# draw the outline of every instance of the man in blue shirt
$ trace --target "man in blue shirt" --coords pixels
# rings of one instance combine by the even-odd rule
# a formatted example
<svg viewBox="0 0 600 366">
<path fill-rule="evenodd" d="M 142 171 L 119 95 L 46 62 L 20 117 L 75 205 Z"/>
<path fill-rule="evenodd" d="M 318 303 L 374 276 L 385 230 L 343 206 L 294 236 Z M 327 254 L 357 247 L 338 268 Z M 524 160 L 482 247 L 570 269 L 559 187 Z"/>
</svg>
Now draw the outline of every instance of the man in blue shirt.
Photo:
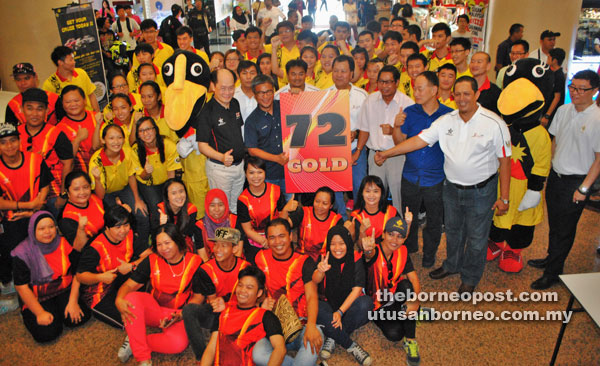
<svg viewBox="0 0 600 366">
<path fill-rule="evenodd" d="M 250 155 L 258 157 L 266 161 L 266 181 L 270 183 L 279 185 L 283 194 L 285 191 L 284 167 L 288 161 L 288 155 L 283 152 L 282 135 L 280 111 L 280 105 L 278 100 L 274 100 L 274 81 L 270 76 L 264 75 L 257 75 L 252 82 L 252 89 L 257 102 L 257 107 L 248 117 L 244 125 L 244 130 L 245 144 Z"/>
<path fill-rule="evenodd" d="M 434 265 L 437 250 L 440 241 L 443 216 L 442 190 L 445 177 L 444 170 L 444 155 L 437 142 L 435 144 L 406 154 L 406 159 L 402 177 L 401 190 L 402 202 L 415 214 L 419 212 L 422 202 L 425 206 L 427 221 L 426 226 L 423 230 L 423 267 L 428 268 Z M 398 144 L 406 139 L 417 135 L 423 130 L 429 128 L 434 121 L 441 116 L 452 111 L 452 109 L 439 103 L 437 98 L 439 83 L 437 75 L 431 71 L 425 71 L 416 77 L 414 87 L 414 96 L 416 104 L 407 107 L 404 111 L 405 119 L 397 118 L 394 129 L 393 134 L 394 143 Z M 405 243 L 409 253 L 418 252 L 418 220 L 413 220 L 407 239 Z"/>
</svg>

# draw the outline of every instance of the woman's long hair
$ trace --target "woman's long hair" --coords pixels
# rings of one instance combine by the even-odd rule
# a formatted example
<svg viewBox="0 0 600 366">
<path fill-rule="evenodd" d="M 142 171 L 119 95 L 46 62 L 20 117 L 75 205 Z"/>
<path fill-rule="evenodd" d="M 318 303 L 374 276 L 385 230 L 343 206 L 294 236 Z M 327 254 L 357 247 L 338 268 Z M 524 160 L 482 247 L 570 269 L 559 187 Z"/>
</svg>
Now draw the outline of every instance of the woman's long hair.
<svg viewBox="0 0 600 366">
<path fill-rule="evenodd" d="M 362 181 L 359 190 L 358 195 L 355 199 L 354 210 L 365 210 L 365 203 L 363 193 L 365 189 L 368 184 L 373 184 L 379 187 L 381 191 L 381 197 L 378 206 L 379 212 L 385 212 L 388 206 L 387 195 L 384 185 L 381 179 L 377 176 L 371 175 L 367 175 Z"/>
<path fill-rule="evenodd" d="M 186 229 L 190 221 L 190 217 L 187 210 L 188 205 L 189 201 L 188 193 L 184 183 L 180 179 L 176 178 L 170 178 L 164 183 L 163 192 L 163 200 L 166 212 L 165 212 L 169 218 L 169 222 L 173 222 L 177 228 L 182 234 L 186 234 Z M 177 183 L 183 186 L 186 195 L 186 199 L 179 213 L 175 214 L 171 208 L 170 203 L 168 197 L 168 190 L 170 186 Z"/>
<path fill-rule="evenodd" d="M 144 116 L 137 121 L 135 126 L 136 136 L 137 152 L 140 163 L 143 169 L 146 163 L 146 150 L 144 142 L 140 139 L 139 128 L 143 122 L 150 121 L 154 128 L 155 129 L 156 143 L 160 156 L 160 160 L 163 164 L 165 161 L 165 153 L 164 140 L 162 135 L 160 135 L 158 127 L 156 123 L 153 118 L 148 116 Z"/>
</svg>

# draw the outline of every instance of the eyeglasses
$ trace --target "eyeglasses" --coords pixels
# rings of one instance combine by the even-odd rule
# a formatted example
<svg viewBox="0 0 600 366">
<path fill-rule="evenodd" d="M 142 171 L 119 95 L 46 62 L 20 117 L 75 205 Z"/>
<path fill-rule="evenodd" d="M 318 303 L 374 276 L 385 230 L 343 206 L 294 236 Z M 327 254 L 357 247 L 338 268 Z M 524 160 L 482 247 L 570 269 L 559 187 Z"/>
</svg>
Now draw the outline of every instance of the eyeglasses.
<svg viewBox="0 0 600 366">
<path fill-rule="evenodd" d="M 154 127 L 147 127 L 149 128 L 140 129 L 138 130 L 139 134 L 144 134 L 146 133 L 154 130 Z"/>
<path fill-rule="evenodd" d="M 466 51 L 466 49 L 457 50 L 455 49 L 456 50 L 451 50 L 450 53 L 453 54 L 454 54 Z"/>
<path fill-rule="evenodd" d="M 515 56 L 519 56 L 524 55 L 527 53 L 525 52 L 510 52 L 510 55 Z"/>
<path fill-rule="evenodd" d="M 117 89 L 128 88 L 128 84 L 120 84 L 116 85 L 113 85 L 113 89 Z"/>
<path fill-rule="evenodd" d="M 396 81 L 392 80 L 378 80 L 377 82 L 380 84 L 385 85 L 389 85 L 394 83 Z"/>
<path fill-rule="evenodd" d="M 592 87 L 588 88 L 579 88 L 572 85 L 574 84 L 569 84 L 568 87 L 571 92 L 576 92 L 574 93 L 582 94 L 595 88 Z"/>
<path fill-rule="evenodd" d="M 259 91 L 255 93 L 256 95 L 261 97 L 273 94 L 275 92 L 272 90 L 268 90 L 264 91 Z"/>
</svg>

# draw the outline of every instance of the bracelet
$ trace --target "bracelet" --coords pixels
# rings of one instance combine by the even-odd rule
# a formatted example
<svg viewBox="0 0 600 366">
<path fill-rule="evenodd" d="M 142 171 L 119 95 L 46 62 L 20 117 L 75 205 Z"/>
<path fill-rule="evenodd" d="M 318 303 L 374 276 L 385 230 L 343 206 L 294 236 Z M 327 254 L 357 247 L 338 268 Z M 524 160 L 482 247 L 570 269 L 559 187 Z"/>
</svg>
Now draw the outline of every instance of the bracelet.
<svg viewBox="0 0 600 366">
<path fill-rule="evenodd" d="M 340 313 L 340 314 L 343 318 L 344 313 L 341 309 L 338 309 L 337 312 Z"/>
<path fill-rule="evenodd" d="M 19 201 L 16 201 L 16 210 L 19 210 Z"/>
</svg>

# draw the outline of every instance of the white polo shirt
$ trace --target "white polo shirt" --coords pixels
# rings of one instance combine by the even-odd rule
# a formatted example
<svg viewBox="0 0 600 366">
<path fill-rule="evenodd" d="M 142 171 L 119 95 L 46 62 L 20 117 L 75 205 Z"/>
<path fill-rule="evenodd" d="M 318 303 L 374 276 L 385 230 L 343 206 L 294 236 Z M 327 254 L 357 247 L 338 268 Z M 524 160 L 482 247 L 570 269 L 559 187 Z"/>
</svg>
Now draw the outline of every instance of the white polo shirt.
<svg viewBox="0 0 600 366">
<path fill-rule="evenodd" d="M 275 30 L 280 18 L 285 20 L 285 16 L 281 10 L 277 7 L 273 6 L 269 11 L 266 7 L 259 10 L 257 16 L 257 20 L 265 18 L 272 18 L 272 23 L 268 27 L 265 32 L 265 36 L 270 36 Z"/>
<path fill-rule="evenodd" d="M 503 120 L 494 113 L 484 108 L 479 105 L 478 109 L 469 121 L 465 122 L 459 115 L 459 111 L 455 110 L 438 118 L 429 128 L 422 131 L 418 136 L 432 147 L 437 141 L 444 155 L 444 170 L 446 177 L 450 182 L 462 185 L 475 185 L 487 179 L 498 171 L 499 165 L 498 158 L 511 156 L 511 138 L 508 128 Z"/>
<path fill-rule="evenodd" d="M 555 142 L 556 146 L 552 162 L 552 169 L 559 174 L 572 175 L 587 175 L 590 168 L 595 159 L 595 153 L 600 152 L 600 108 L 594 103 L 581 112 L 577 112 L 573 104 L 566 104 L 558 108 L 551 124 L 548 132 L 555 136 Z"/>
<path fill-rule="evenodd" d="M 240 111 L 244 122 L 250 114 L 255 110 L 257 106 L 257 102 L 254 96 L 249 97 L 242 91 L 241 86 L 237 86 L 235 90 L 234 98 L 238 100 L 240 107 Z"/>
<path fill-rule="evenodd" d="M 351 86 L 349 94 L 349 105 L 350 109 L 349 113 L 350 119 L 350 130 L 354 131 L 359 129 L 359 117 L 361 108 L 364 102 L 367 98 L 369 94 L 363 89 L 350 84 Z M 352 150 L 356 149 L 358 139 L 355 139 L 351 145 Z M 335 85 L 326 90 L 337 90 Z"/>
<path fill-rule="evenodd" d="M 384 124 L 390 124 L 393 128 L 396 115 L 400 112 L 400 107 L 404 109 L 409 106 L 415 104 L 413 100 L 400 91 L 396 91 L 395 95 L 389 104 L 384 101 L 379 90 L 369 95 L 366 99 L 360 111 L 358 122 L 358 129 L 362 131 L 369 132 L 369 138 L 366 144 L 369 149 L 378 151 L 390 149 L 395 146 L 391 135 L 383 135 L 380 125 Z"/>
<path fill-rule="evenodd" d="M 274 99 L 276 100 L 280 100 L 280 94 L 282 93 L 289 92 L 291 88 L 289 84 L 287 84 L 278 90 L 275 94 Z M 321 90 L 317 87 L 313 85 L 305 83 L 305 86 L 304 91 L 308 92 L 311 91 L 319 91 Z"/>
</svg>

